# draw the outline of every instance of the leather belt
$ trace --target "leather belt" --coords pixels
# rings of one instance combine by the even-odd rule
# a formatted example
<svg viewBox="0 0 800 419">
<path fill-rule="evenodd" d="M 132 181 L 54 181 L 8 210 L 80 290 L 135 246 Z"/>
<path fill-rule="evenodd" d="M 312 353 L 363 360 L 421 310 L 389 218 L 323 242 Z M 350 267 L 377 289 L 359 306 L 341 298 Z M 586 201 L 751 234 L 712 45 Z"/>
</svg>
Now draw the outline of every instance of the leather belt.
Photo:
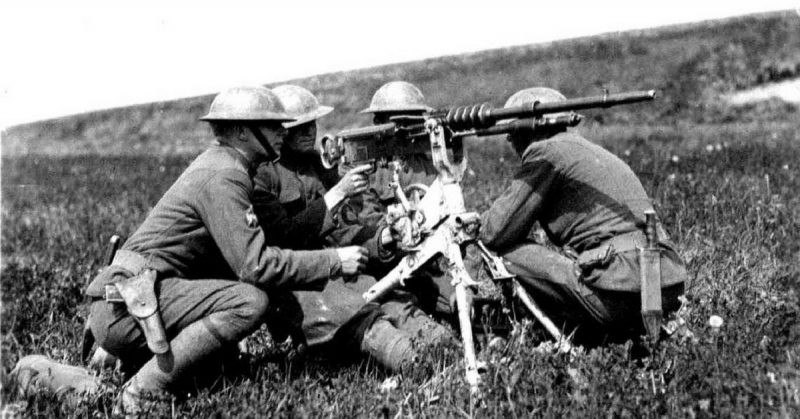
<svg viewBox="0 0 800 419">
<path fill-rule="evenodd" d="M 609 253 L 614 254 L 634 250 L 643 247 L 646 243 L 646 239 L 644 233 L 638 230 L 618 235 L 604 241 L 599 245 L 590 249 L 581 252 L 578 257 L 579 261 L 583 259 L 587 260 L 599 260 L 605 258 Z"/>
<path fill-rule="evenodd" d="M 127 250 L 118 250 L 114 256 L 111 265 L 122 268 L 130 272 L 135 276 L 142 272 L 147 267 L 149 263 L 148 259 L 136 252 Z M 114 283 L 105 284 L 105 294 L 103 298 L 106 302 L 119 303 L 125 302 L 117 287 Z"/>
<path fill-rule="evenodd" d="M 111 264 L 125 269 L 136 275 L 138 274 L 149 265 L 149 259 L 136 252 L 127 250 L 118 250 L 116 253 Z"/>
<path fill-rule="evenodd" d="M 582 282 L 592 269 L 605 267 L 610 265 L 616 255 L 624 252 L 633 251 L 640 248 L 646 244 L 646 239 L 644 233 L 640 231 L 633 231 L 615 236 L 604 241 L 598 245 L 579 253 L 569 248 L 565 248 L 565 254 L 575 261 L 575 273 Z"/>
</svg>

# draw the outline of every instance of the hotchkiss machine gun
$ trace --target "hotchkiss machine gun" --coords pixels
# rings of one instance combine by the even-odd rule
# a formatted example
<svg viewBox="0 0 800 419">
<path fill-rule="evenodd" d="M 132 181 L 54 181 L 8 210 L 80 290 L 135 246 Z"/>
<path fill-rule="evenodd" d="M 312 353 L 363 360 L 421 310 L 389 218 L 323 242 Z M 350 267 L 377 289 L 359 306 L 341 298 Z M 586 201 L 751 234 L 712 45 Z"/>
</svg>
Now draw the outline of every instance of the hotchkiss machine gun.
<svg viewBox="0 0 800 419">
<path fill-rule="evenodd" d="M 460 183 L 467 167 L 467 158 L 462 139 L 468 136 L 485 136 L 537 131 L 551 127 L 576 126 L 582 117 L 574 111 L 593 108 L 601 108 L 653 100 L 656 91 L 648 90 L 573 99 L 557 102 L 532 102 L 511 108 L 494 108 L 486 104 L 457 107 L 435 111 L 419 117 L 398 117 L 385 124 L 343 131 L 333 137 L 327 136 L 322 139 L 320 152 L 324 166 L 332 167 L 338 163 L 350 165 L 367 163 L 394 167 L 394 181 L 391 185 L 398 202 L 388 208 L 387 221 L 391 223 L 401 217 L 409 217 L 413 229 L 405 232 L 398 247 L 404 254 L 399 263 L 363 295 L 366 302 L 378 300 L 395 288 L 399 287 L 419 269 L 436 259 L 449 275 L 454 286 L 460 331 L 464 346 L 466 380 L 473 394 L 479 391 L 480 377 L 473 339 L 472 315 L 467 288 L 478 285 L 467 272 L 462 258 L 467 244 L 476 242 L 491 278 L 510 296 L 516 297 L 544 327 L 564 351 L 571 350 L 570 342 L 538 306 L 513 275 L 507 271 L 501 258 L 492 254 L 477 238 L 480 225 L 480 215 L 466 210 Z M 419 201 L 409 200 L 399 182 L 399 168 L 404 157 L 429 151 L 438 174 Z M 511 122 L 501 122 L 508 119 L 515 119 Z"/>
</svg>

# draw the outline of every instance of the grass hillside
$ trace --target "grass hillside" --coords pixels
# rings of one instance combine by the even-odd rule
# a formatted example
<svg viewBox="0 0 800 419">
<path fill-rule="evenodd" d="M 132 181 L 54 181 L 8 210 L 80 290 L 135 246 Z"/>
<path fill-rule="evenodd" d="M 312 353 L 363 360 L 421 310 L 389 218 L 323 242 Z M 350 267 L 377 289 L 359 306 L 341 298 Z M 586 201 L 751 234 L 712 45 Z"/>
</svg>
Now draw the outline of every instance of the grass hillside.
<svg viewBox="0 0 800 419">
<path fill-rule="evenodd" d="M 734 109 L 721 103 L 719 96 L 732 90 L 800 75 L 800 17 L 791 11 L 569 40 L 539 45 L 521 46 L 352 71 L 327 74 L 290 81 L 308 88 L 317 94 L 321 101 L 336 107 L 336 112 L 322 121 L 322 131 L 335 131 L 368 123 L 368 119 L 355 113 L 367 106 L 374 91 L 386 81 L 401 79 L 417 84 L 434 107 L 486 102 L 501 106 L 507 97 L 521 88 L 539 85 L 554 87 L 569 97 L 601 94 L 603 88 L 615 91 L 657 88 L 663 93 L 654 105 L 626 107 L 604 111 L 589 123 L 602 124 L 669 124 L 681 120 L 717 123 L 743 120 L 786 119 L 797 109 L 782 103 L 771 103 Z M 27 153 L 156 153 L 180 151 L 196 152 L 207 145 L 208 127 L 196 121 L 207 109 L 213 95 L 100 111 L 13 127 L 4 134 L 3 155 L 17 155 Z"/>
</svg>

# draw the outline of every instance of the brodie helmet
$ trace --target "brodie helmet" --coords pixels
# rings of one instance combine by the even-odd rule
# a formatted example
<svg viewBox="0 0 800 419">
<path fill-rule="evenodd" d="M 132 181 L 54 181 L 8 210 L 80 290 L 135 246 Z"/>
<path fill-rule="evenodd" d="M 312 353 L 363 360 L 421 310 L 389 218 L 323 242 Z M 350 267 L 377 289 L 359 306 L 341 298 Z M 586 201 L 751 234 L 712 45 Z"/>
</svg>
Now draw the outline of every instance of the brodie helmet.
<svg viewBox="0 0 800 419">
<path fill-rule="evenodd" d="M 223 91 L 216 96 L 210 106 L 208 113 L 199 119 L 205 121 L 272 121 L 281 122 L 294 121 L 293 117 L 289 116 L 277 95 L 265 87 L 237 87 Z"/>
<path fill-rule="evenodd" d="M 296 120 L 282 123 L 285 128 L 291 128 L 317 119 L 331 112 L 334 108 L 330 106 L 321 105 L 316 97 L 308 90 L 299 86 L 293 85 L 282 85 L 272 89 L 272 91 L 279 99 L 283 105 L 287 114 Z"/>
<path fill-rule="evenodd" d="M 417 87 L 410 83 L 403 81 L 394 81 L 385 84 L 378 89 L 373 96 L 369 107 L 359 112 L 360 113 L 402 112 L 407 111 L 414 111 L 423 112 L 430 111 L 433 109 L 426 105 L 424 97 L 422 93 Z"/>
</svg>

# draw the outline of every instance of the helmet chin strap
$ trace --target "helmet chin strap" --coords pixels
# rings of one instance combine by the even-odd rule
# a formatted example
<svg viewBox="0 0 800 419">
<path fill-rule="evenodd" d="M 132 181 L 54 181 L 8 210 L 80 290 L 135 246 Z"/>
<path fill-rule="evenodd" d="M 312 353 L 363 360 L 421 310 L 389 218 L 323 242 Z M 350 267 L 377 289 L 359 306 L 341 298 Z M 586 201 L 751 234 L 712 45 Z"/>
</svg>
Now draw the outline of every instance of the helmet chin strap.
<svg viewBox="0 0 800 419">
<path fill-rule="evenodd" d="M 280 159 L 280 155 L 275 151 L 267 139 L 256 125 L 248 125 L 248 127 L 253 134 L 266 151 L 267 155 L 267 159 L 273 163 L 277 163 Z"/>
</svg>

